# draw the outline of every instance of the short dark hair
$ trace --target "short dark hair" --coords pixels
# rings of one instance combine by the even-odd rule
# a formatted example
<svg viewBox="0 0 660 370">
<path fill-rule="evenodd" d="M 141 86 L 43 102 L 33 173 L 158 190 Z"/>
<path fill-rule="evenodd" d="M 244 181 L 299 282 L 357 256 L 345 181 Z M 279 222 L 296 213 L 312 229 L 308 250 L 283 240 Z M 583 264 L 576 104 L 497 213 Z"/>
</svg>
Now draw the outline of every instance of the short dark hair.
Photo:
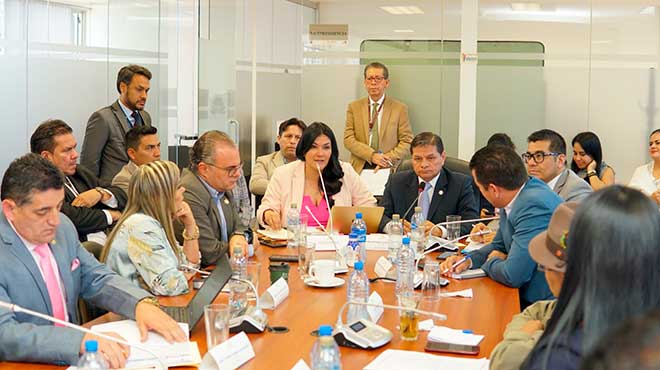
<svg viewBox="0 0 660 370">
<path fill-rule="evenodd" d="M 290 126 L 295 126 L 299 127 L 303 132 L 307 126 L 306 125 L 303 121 L 295 117 L 294 117 L 282 122 L 279 126 L 278 133 L 278 135 L 282 135 L 286 129 Z"/>
<path fill-rule="evenodd" d="M 548 141 L 550 142 L 549 150 L 557 153 L 566 154 L 566 143 L 564 139 L 560 134 L 555 131 L 548 129 L 542 129 L 532 133 L 527 139 L 527 142 Z"/>
<path fill-rule="evenodd" d="M 9 199 L 13 200 L 18 206 L 30 202 L 34 191 L 44 191 L 52 189 L 62 189 L 64 185 L 64 178 L 62 172 L 54 165 L 49 161 L 37 154 L 29 153 L 12 161 L 3 176 L 0 193 L 1 200 Z"/>
<path fill-rule="evenodd" d="M 510 136 L 505 133 L 496 133 L 492 135 L 491 135 L 487 142 L 487 146 L 494 145 L 502 145 L 507 146 L 511 148 L 515 151 L 516 149 L 515 145 L 510 137 Z"/>
<path fill-rule="evenodd" d="M 129 85 L 133 78 L 135 74 L 141 75 L 145 77 L 150 81 L 152 77 L 152 73 L 146 68 L 142 66 L 133 64 L 122 67 L 119 71 L 117 77 L 116 87 L 118 92 L 121 93 L 120 86 L 122 82 Z"/>
<path fill-rule="evenodd" d="M 600 340 L 592 352 L 585 356 L 581 366 L 582 370 L 655 370 L 660 369 L 660 309 L 656 309 L 648 314 L 625 321 L 618 329 L 610 332 Z"/>
<path fill-rule="evenodd" d="M 410 152 L 413 153 L 413 149 L 417 147 L 423 146 L 432 145 L 436 146 L 438 153 L 442 154 L 444 151 L 444 146 L 441 137 L 436 134 L 429 132 L 423 132 L 416 135 L 413 139 L 411 143 Z"/>
<path fill-rule="evenodd" d="M 482 147 L 472 157 L 469 164 L 470 169 L 474 171 L 476 176 L 476 180 L 484 187 L 493 184 L 508 190 L 514 190 L 518 189 L 527 181 L 528 175 L 524 164 L 520 156 L 512 149 L 508 147 L 499 145 Z"/>
<path fill-rule="evenodd" d="M 131 148 L 138 151 L 140 141 L 144 136 L 151 135 L 157 135 L 157 128 L 153 126 L 140 125 L 132 128 L 127 132 L 125 136 L 125 140 L 127 148 Z"/>
<path fill-rule="evenodd" d="M 68 134 L 73 132 L 72 128 L 65 122 L 59 119 L 49 119 L 39 125 L 30 138 L 30 149 L 32 153 L 40 154 L 44 151 L 53 152 L 55 147 L 55 143 L 54 139 L 56 136 Z"/>
<path fill-rule="evenodd" d="M 367 70 L 371 68 L 380 69 L 384 70 L 383 71 L 383 76 L 385 80 L 389 80 L 389 71 L 387 67 L 383 64 L 379 62 L 372 62 L 365 66 L 363 74 L 365 79 L 366 79 L 367 75 Z"/>
<path fill-rule="evenodd" d="M 319 136 L 324 135 L 330 139 L 332 152 L 327 166 L 323 169 L 322 173 L 330 203 L 330 207 L 334 206 L 334 201 L 331 197 L 336 194 L 341 190 L 342 180 L 344 173 L 339 160 L 339 152 L 336 138 L 331 128 L 322 122 L 314 122 L 305 129 L 296 149 L 296 157 L 302 161 L 305 161 L 305 155 L 312 147 L 315 141 Z M 319 188 L 322 189 L 321 179 L 319 177 Z"/>
</svg>

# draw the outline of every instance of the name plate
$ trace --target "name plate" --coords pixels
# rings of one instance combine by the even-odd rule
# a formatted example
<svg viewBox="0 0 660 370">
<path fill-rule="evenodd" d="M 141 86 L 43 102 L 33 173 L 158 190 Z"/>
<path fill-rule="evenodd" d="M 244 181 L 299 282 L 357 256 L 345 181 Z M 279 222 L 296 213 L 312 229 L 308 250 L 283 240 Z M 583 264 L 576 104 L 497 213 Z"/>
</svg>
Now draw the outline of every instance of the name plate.
<svg viewBox="0 0 660 370">
<path fill-rule="evenodd" d="M 388 272 L 392 267 L 393 266 L 391 262 L 386 258 L 382 255 L 377 261 L 374 270 L 378 277 L 386 277 Z"/>
<path fill-rule="evenodd" d="M 289 289 L 287 281 L 281 277 L 268 288 L 260 298 L 260 302 L 261 308 L 266 309 L 274 309 L 289 296 Z"/>
<path fill-rule="evenodd" d="M 382 297 L 378 293 L 374 291 L 369 297 L 368 302 L 370 304 L 380 305 L 381 307 L 367 306 L 367 311 L 369 315 L 372 322 L 377 323 L 382 316 L 384 311 Z"/>
<path fill-rule="evenodd" d="M 226 370 L 235 370 L 251 359 L 255 357 L 255 353 L 250 341 L 244 332 L 240 332 L 229 339 L 209 350 L 209 352 L 216 363 L 219 369 Z"/>
</svg>

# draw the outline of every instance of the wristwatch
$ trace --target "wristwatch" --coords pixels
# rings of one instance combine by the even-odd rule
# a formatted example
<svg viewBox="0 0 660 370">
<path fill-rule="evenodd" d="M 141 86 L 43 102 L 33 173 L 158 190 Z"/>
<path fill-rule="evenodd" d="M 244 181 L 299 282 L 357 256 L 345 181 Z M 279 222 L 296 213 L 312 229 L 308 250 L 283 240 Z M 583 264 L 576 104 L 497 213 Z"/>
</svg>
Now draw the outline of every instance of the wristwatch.
<svg viewBox="0 0 660 370">
<path fill-rule="evenodd" d="M 152 296 L 148 296 L 138 301 L 138 304 L 143 302 L 146 303 L 153 305 L 159 308 L 160 308 L 160 304 L 157 298 L 156 298 Z"/>
<path fill-rule="evenodd" d="M 589 178 L 589 177 L 597 175 L 596 171 L 594 170 L 589 170 L 591 171 L 587 171 L 587 176 L 585 177 Z"/>
<path fill-rule="evenodd" d="M 99 192 L 101 196 L 101 200 L 102 200 L 105 194 L 106 194 L 103 188 L 99 187 L 97 187 L 93 188 L 98 192 Z"/>
</svg>

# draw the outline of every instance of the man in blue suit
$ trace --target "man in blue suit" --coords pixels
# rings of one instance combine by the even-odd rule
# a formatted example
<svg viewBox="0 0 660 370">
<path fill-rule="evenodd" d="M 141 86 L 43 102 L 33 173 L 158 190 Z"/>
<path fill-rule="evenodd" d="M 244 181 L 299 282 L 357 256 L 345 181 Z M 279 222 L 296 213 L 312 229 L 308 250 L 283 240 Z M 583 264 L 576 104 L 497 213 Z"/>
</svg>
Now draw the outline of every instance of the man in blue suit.
<svg viewBox="0 0 660 370">
<path fill-rule="evenodd" d="M 170 341 L 184 341 L 187 337 L 172 319 L 152 303 L 150 294 L 136 287 L 101 264 L 80 245 L 75 227 L 67 217 L 59 212 L 64 200 L 64 181 L 62 173 L 50 162 L 36 154 L 27 154 L 11 163 L 4 175 L 1 188 L 2 210 L 0 217 L 0 301 L 16 305 L 75 323 L 79 322 L 77 301 L 80 297 L 98 306 L 136 320 L 144 341 L 148 330 L 154 330 Z M 84 349 L 84 341 L 91 339 L 99 341 L 99 351 L 113 368 L 123 367 L 130 349 L 99 337 L 73 330 L 20 312 L 16 313 L 0 308 L 0 360 L 70 364 L 75 363 Z"/>
<path fill-rule="evenodd" d="M 549 221 L 555 209 L 562 201 L 543 181 L 528 177 L 525 167 L 521 159 L 512 149 L 501 146 L 487 146 L 476 152 L 469 163 L 475 181 L 481 192 L 492 205 L 500 209 L 500 226 L 494 239 L 490 244 L 472 253 L 471 259 L 456 267 L 453 272 L 460 272 L 469 268 L 482 268 L 490 278 L 511 287 L 519 288 L 520 302 L 522 308 L 539 300 L 553 298 L 542 271 L 537 270 L 537 265 L 531 258 L 528 251 L 528 244 L 533 237 L 547 229 Z M 441 266 L 442 271 L 450 268 L 461 257 L 455 256 L 447 259 Z"/>
</svg>

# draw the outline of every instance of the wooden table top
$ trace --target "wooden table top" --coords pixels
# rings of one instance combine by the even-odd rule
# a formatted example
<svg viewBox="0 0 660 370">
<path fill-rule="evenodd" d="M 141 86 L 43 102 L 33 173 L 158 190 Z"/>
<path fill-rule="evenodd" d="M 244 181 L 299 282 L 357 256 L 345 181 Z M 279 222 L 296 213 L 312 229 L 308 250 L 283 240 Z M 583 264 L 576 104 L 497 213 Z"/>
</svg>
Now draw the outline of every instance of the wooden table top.
<svg viewBox="0 0 660 370">
<path fill-rule="evenodd" d="M 286 326 L 290 331 L 283 334 L 267 332 L 248 335 L 257 355 L 240 369 L 289 369 L 301 358 L 310 363 L 309 354 L 316 338 L 310 334 L 322 324 L 335 325 L 340 307 L 345 303 L 347 284 L 334 288 L 317 288 L 306 286 L 299 277 L 296 263 L 292 263 L 289 278 L 290 296 L 274 310 L 263 310 L 269 317 L 269 326 Z M 423 300 L 420 309 L 447 314 L 448 320 L 436 324 L 458 329 L 467 329 L 486 336 L 481 344 L 479 355 L 466 357 L 480 358 L 489 356 L 493 348 L 502 338 L 502 333 L 514 314 L 519 313 L 519 302 L 517 289 L 508 288 L 488 278 L 481 278 L 463 281 L 450 279 L 450 284 L 442 291 L 456 291 L 469 288 L 473 288 L 474 298 L 443 298 L 433 301 Z M 401 341 L 398 331 L 398 311 L 386 309 L 378 324 L 393 332 L 393 341 L 382 347 L 371 351 L 340 347 L 343 369 L 361 369 L 386 349 L 397 349 L 423 351 L 426 340 L 427 332 L 421 332 L 416 342 Z M 268 267 L 270 254 L 296 254 L 285 248 L 274 249 L 267 247 L 261 247 L 257 250 L 255 259 L 261 263 L 259 292 L 263 293 L 270 284 Z M 370 285 L 370 292 L 377 291 L 382 297 L 385 304 L 396 304 L 393 282 L 376 281 Z M 203 319 L 193 329 L 191 340 L 197 341 L 202 355 L 207 352 Z M 11 369 L 18 367 L 29 369 L 56 369 L 64 367 L 36 364 L 25 364 L 1 362 L 0 370 Z M 386 252 L 368 251 L 367 272 L 370 277 L 374 277 L 373 267 L 378 257 Z M 171 305 L 185 305 L 194 292 L 185 296 L 162 298 L 162 302 Z M 334 252 L 317 252 L 316 258 L 332 258 Z M 219 294 L 216 303 L 227 303 L 227 294 Z M 349 274 L 340 274 L 341 279 L 347 280 Z"/>
</svg>

